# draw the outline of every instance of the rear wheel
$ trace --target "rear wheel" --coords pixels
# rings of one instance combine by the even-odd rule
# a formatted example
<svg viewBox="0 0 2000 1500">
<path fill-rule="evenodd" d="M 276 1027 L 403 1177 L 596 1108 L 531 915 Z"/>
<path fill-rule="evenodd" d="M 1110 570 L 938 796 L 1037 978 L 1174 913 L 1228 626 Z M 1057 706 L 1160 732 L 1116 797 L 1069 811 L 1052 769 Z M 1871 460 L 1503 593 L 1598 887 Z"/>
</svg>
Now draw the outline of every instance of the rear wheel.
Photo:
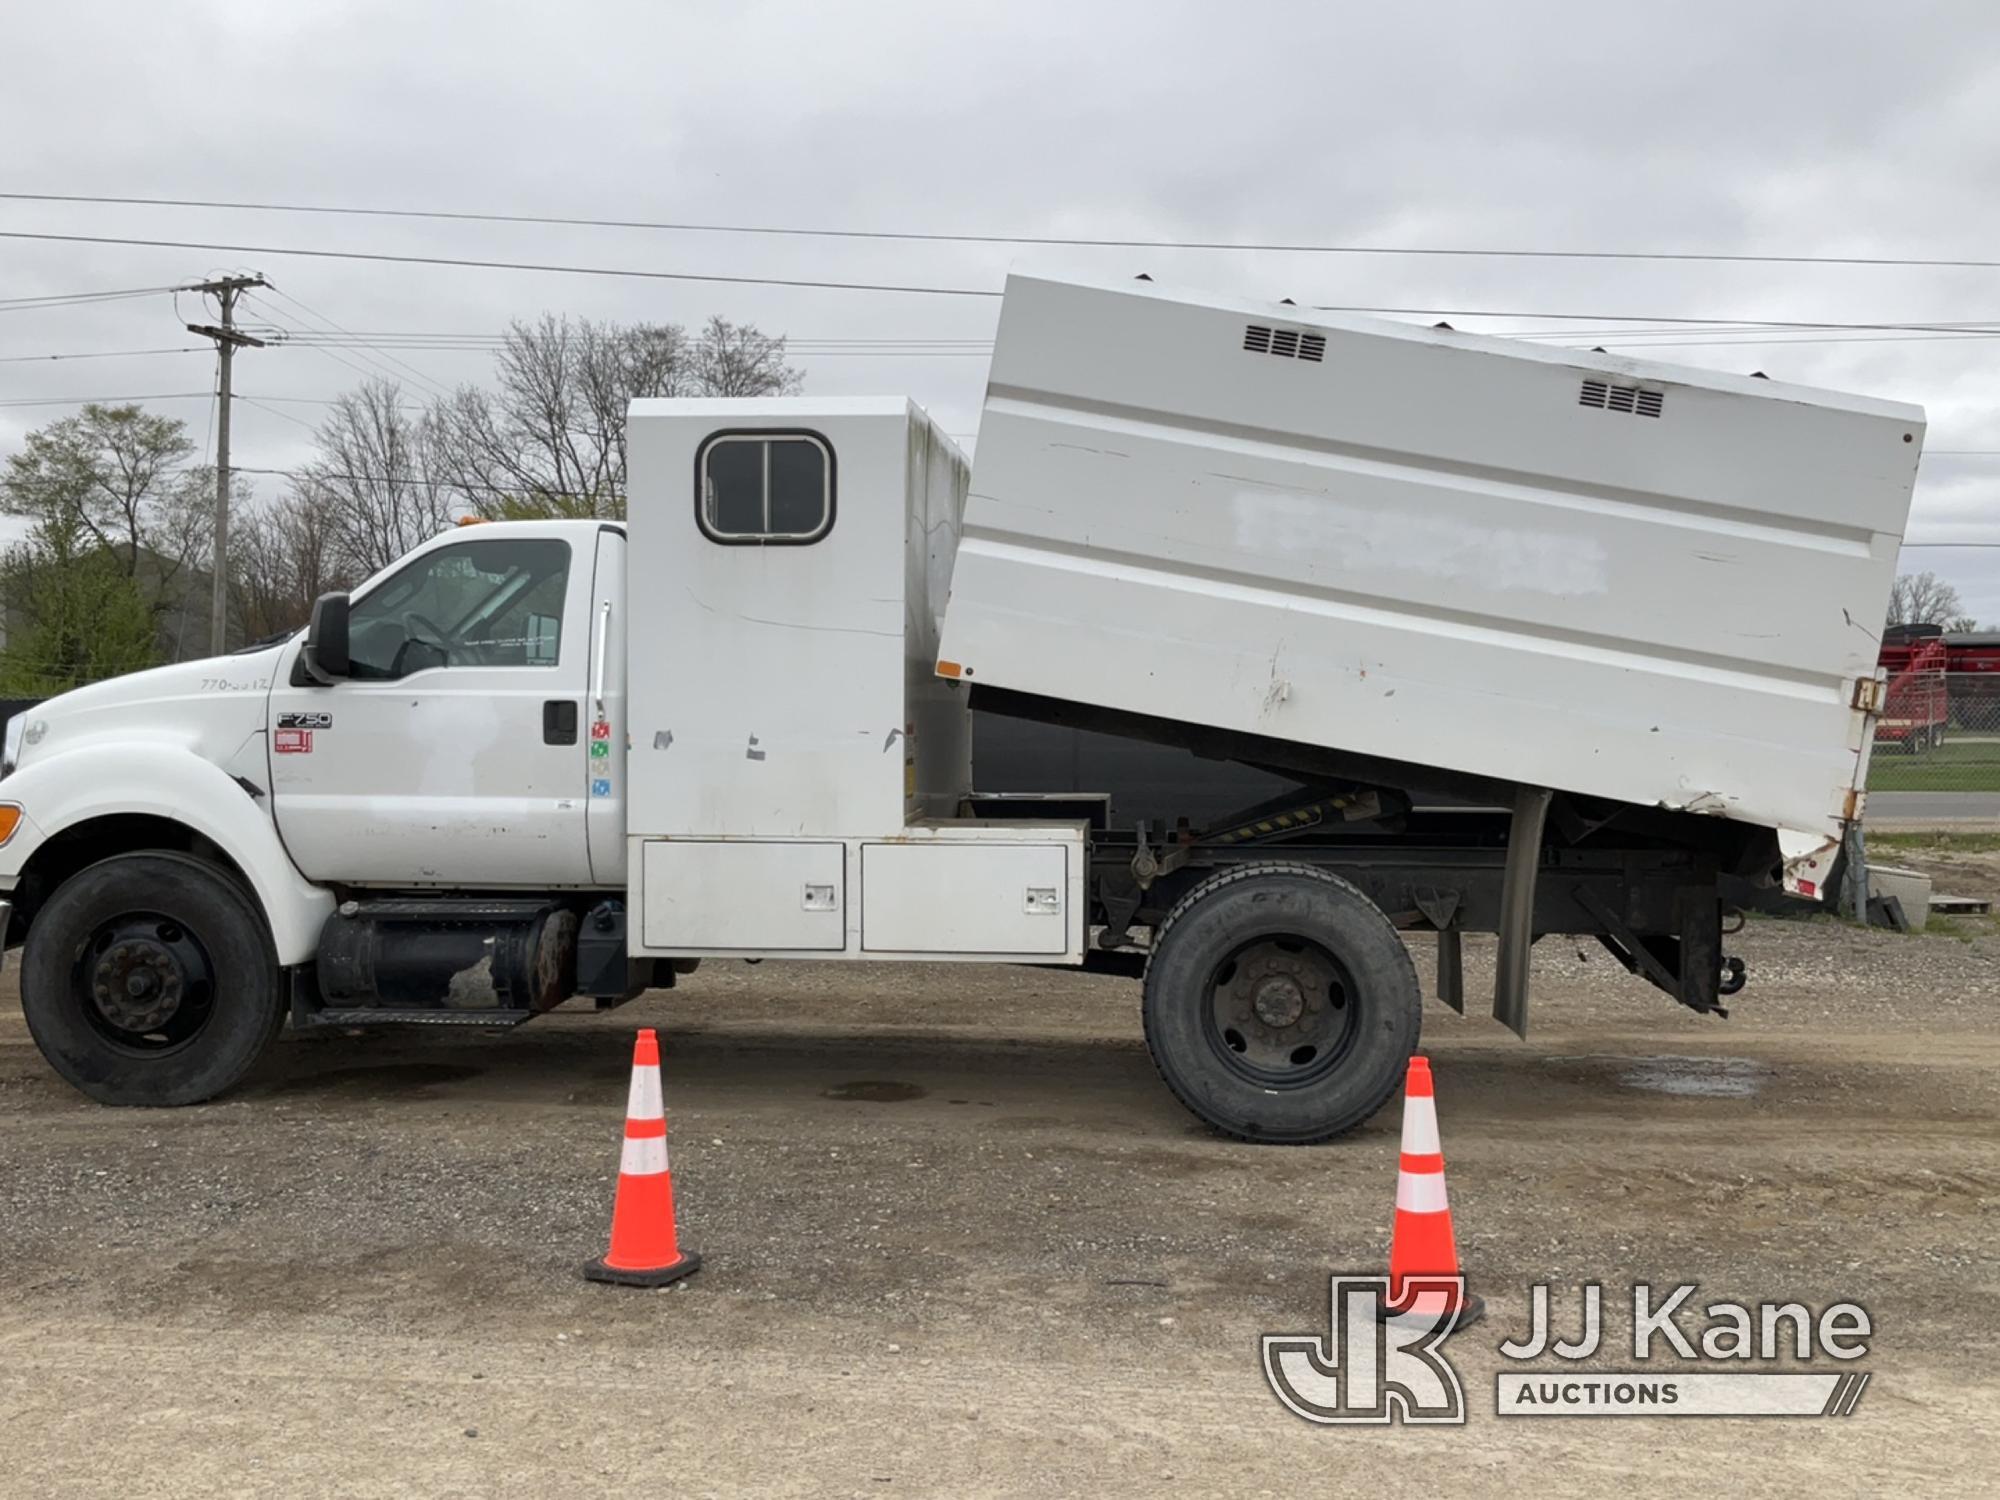
<svg viewBox="0 0 2000 1500">
<path fill-rule="evenodd" d="M 22 1009 L 39 1050 L 62 1077 L 90 1097 L 106 1104 L 168 1106 L 199 1102 L 226 1090 L 249 1072 L 283 1025 L 280 977 L 261 914 L 248 893 L 215 866 L 179 853 L 161 851 L 115 857 L 86 868 L 61 886 L 38 913 L 28 933 L 21 973 Z"/>
<path fill-rule="evenodd" d="M 1160 925 L 1144 981 L 1143 1011 L 1148 1047 L 1163 1078 L 1183 1104 L 1218 1130 L 1254 1142 L 1299 1144 L 1328 1139 L 1365 1121 L 1394 1094 L 1419 1035 L 1421 994 L 1408 952 L 1388 918 L 1356 886 L 1310 865 L 1269 863 L 1244 866 L 1213 876 L 1186 895 Z"/>
</svg>

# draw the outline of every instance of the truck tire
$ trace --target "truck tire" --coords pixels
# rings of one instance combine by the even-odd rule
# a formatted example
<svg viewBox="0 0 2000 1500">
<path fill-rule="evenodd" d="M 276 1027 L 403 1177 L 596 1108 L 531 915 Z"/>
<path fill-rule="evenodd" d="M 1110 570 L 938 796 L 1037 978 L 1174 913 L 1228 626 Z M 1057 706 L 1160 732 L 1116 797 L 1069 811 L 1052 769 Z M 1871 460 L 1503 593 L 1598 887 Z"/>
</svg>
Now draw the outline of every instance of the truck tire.
<svg viewBox="0 0 2000 1500">
<path fill-rule="evenodd" d="M 1144 978 L 1142 1008 L 1147 1047 L 1163 1080 L 1189 1110 L 1224 1134 L 1259 1143 L 1306 1144 L 1330 1139 L 1369 1119 L 1398 1089 L 1420 1032 L 1421 992 L 1409 953 L 1387 916 L 1355 885 L 1311 865 L 1270 861 L 1240 866 L 1202 881 L 1175 906 L 1158 929 Z"/>
<path fill-rule="evenodd" d="M 273 1041 L 284 1018 L 280 974 L 260 909 L 238 883 L 209 862 L 167 850 L 108 858 L 79 872 L 57 889 L 29 928 L 21 970 L 22 1006 L 31 1035 L 49 1064 L 79 1091 L 106 1105 L 177 1106 L 208 1100 L 243 1079 Z"/>
</svg>

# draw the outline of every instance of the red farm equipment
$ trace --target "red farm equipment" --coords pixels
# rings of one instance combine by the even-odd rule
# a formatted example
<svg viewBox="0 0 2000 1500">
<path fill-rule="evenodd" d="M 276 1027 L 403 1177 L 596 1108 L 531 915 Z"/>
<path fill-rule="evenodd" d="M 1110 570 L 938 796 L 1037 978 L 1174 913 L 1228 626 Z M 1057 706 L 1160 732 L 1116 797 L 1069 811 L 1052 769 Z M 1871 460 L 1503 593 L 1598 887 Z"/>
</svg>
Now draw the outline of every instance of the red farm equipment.
<svg viewBox="0 0 2000 1500">
<path fill-rule="evenodd" d="M 1936 749 L 1943 742 L 1952 718 L 1947 683 L 1949 657 L 1946 634 L 1936 625 L 1890 626 L 1884 634 L 1878 662 L 1889 673 L 1884 707 L 1875 727 L 1876 751 L 1895 750 L 1914 755 Z"/>
</svg>

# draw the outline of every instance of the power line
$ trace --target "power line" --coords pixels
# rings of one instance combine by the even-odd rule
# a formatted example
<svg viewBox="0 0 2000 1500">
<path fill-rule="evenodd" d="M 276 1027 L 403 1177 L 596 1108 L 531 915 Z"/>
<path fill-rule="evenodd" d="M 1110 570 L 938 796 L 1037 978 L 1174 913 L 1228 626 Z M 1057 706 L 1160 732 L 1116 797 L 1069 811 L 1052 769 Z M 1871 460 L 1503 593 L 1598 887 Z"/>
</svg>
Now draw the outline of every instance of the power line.
<svg viewBox="0 0 2000 1500">
<path fill-rule="evenodd" d="M 207 346 L 176 346 L 160 348 L 106 351 L 92 351 L 9 356 L 0 357 L 0 363 L 69 361 L 93 359 L 134 357 L 194 352 L 203 353 L 211 352 Z"/>
<path fill-rule="evenodd" d="M 214 441 L 216 422 L 216 411 L 220 399 L 219 370 L 217 370 L 218 383 L 211 388 L 209 405 L 207 411 L 204 434 L 200 451 L 205 455 L 208 463 L 212 464 L 215 457 Z"/>
<path fill-rule="evenodd" d="M 327 405 L 338 404 L 342 397 L 318 398 L 264 394 L 257 399 L 268 402 L 285 402 L 301 404 L 316 404 Z M 397 408 L 404 410 L 424 410 L 422 407 L 405 404 Z"/>
<path fill-rule="evenodd" d="M 114 297 L 136 296 L 170 292 L 176 288 L 169 286 L 138 288 L 100 289 L 77 292 L 37 294 L 19 297 L 0 298 L 0 306 L 7 306 L 48 301 L 62 301 Z"/>
<path fill-rule="evenodd" d="M 364 382 L 386 378 L 393 383 L 400 383 L 400 379 L 390 367 L 364 353 L 359 357 L 367 363 L 367 368 L 334 352 L 329 345 L 304 340 L 300 336 L 304 331 L 278 320 L 267 307 L 267 316 L 271 317 L 273 327 L 285 336 L 281 342 L 286 345 L 296 343 L 301 347 L 320 354 L 360 376 Z"/>
<path fill-rule="evenodd" d="M 118 289 L 94 292 L 54 294 L 20 298 L 0 299 L 0 312 L 16 312 L 104 303 L 169 293 L 176 289 L 169 286 L 144 288 Z"/>
<path fill-rule="evenodd" d="M 64 243 L 117 245 L 264 256 L 278 255 L 310 258 L 479 269 L 541 272 L 555 274 L 610 276 L 675 282 L 729 284 L 943 296 L 1000 297 L 998 290 L 798 278 L 784 278 L 520 262 L 466 258 L 287 247 L 259 246 L 122 237 L 0 231 L 0 239 Z"/>
<path fill-rule="evenodd" d="M 315 431 L 313 425 L 288 413 L 267 404 L 262 400 L 237 393 L 232 396 L 235 401 L 243 402 L 303 428 L 310 432 Z M 239 467 L 236 472 L 254 472 Z"/>
<path fill-rule="evenodd" d="M 351 345 L 373 348 L 463 349 L 474 352 L 502 348 L 513 335 L 506 333 L 474 334 L 427 334 L 418 332 L 366 331 L 333 336 L 301 329 L 291 342 L 339 347 Z M 807 337 L 781 335 L 788 351 L 842 349 L 899 351 L 906 348 L 982 352 L 990 351 L 994 342 L 991 338 L 877 338 Z"/>
<path fill-rule="evenodd" d="M 530 487 L 510 487 L 458 480 L 445 481 L 419 477 L 397 477 L 338 471 L 312 470 L 305 466 L 292 469 L 238 466 L 237 472 L 282 477 L 295 480 L 301 477 L 394 485 L 422 485 L 446 490 L 473 491 L 502 495 L 522 495 L 530 492 Z"/>
<path fill-rule="evenodd" d="M 919 346 L 856 347 L 795 344 L 787 340 L 784 352 L 788 358 L 811 359 L 838 358 L 989 358 L 992 347 L 937 347 Z M 443 343 L 363 340 L 335 341 L 286 338 L 284 344 L 320 351 L 335 349 L 382 351 L 387 358 L 388 351 L 487 354 L 498 353 L 501 344 Z"/>
<path fill-rule="evenodd" d="M 170 393 L 147 395 L 16 399 L 0 400 L 0 406 L 104 405 L 153 401 L 192 399 L 208 400 L 217 393 L 210 391 Z M 325 405 L 337 404 L 340 398 L 320 398 L 270 395 L 258 397 L 256 402 L 283 402 Z M 421 406 L 403 405 L 402 410 L 424 410 Z M 248 401 L 252 399 L 238 394 L 232 399 Z"/>
<path fill-rule="evenodd" d="M 340 335 L 347 335 L 348 331 L 331 319 L 280 288 L 272 287 L 277 296 Z M 440 396 L 449 397 L 451 393 L 447 388 L 424 372 L 391 354 L 385 353 L 385 357 L 392 363 L 430 387 Z"/>
<path fill-rule="evenodd" d="M 1297 254 L 1773 264 L 1970 269 L 2000 269 L 1999 259 L 1705 252 L 1532 249 L 1486 247 L 1337 244 L 1302 242 L 1249 242 L 851 229 L 618 219 L 500 212 L 400 209 L 361 206 L 119 196 L 3 192 L 0 200 L 284 213 L 692 233 L 933 243 L 1195 251 L 1230 251 Z"/>
<path fill-rule="evenodd" d="M 208 400 L 212 393 L 208 391 L 137 395 L 49 398 L 11 399 L 0 400 L 0 407 L 131 404 L 152 401 L 191 399 Z"/>
</svg>

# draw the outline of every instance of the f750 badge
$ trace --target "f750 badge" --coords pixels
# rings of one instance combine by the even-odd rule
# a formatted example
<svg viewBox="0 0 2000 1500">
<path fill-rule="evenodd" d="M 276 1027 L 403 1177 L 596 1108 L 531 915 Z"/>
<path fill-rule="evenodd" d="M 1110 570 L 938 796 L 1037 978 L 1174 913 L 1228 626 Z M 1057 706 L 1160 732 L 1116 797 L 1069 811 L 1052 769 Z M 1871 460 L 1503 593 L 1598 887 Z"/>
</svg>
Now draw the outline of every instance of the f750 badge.
<svg viewBox="0 0 2000 1500">
<path fill-rule="evenodd" d="M 278 725 L 280 730 L 296 729 L 303 730 L 330 730 L 334 722 L 331 712 L 287 712 L 279 714 Z"/>
</svg>

